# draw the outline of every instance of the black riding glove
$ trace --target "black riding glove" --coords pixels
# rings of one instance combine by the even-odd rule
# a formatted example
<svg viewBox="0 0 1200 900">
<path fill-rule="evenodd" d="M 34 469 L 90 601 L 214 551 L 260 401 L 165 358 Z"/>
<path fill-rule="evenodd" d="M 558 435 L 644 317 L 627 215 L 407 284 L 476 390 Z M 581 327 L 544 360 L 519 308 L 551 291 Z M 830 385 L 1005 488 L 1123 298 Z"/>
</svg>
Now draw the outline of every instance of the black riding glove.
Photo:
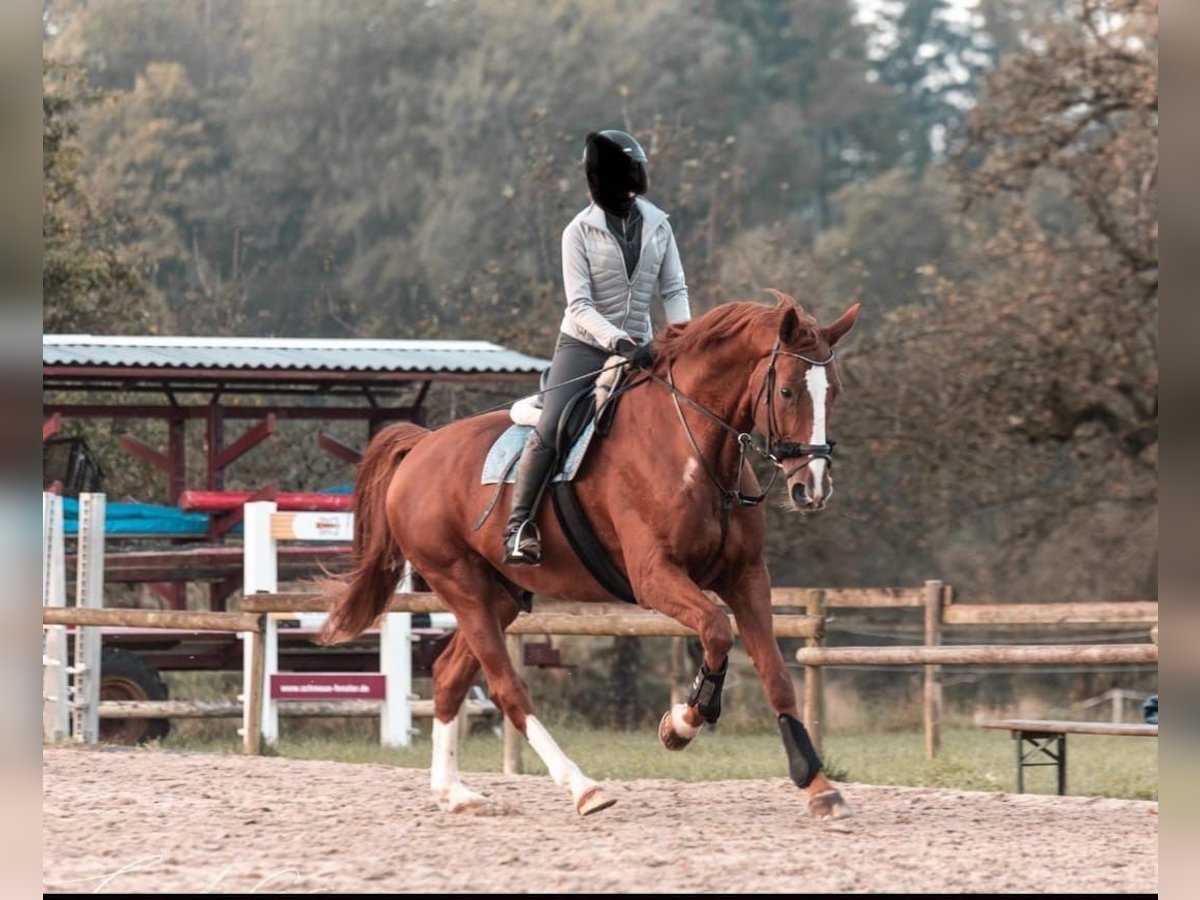
<svg viewBox="0 0 1200 900">
<path fill-rule="evenodd" d="M 652 341 L 640 345 L 626 338 L 622 338 L 615 345 L 615 352 L 626 359 L 632 368 L 639 369 L 647 369 L 653 366 L 656 356 L 656 351 Z"/>
</svg>

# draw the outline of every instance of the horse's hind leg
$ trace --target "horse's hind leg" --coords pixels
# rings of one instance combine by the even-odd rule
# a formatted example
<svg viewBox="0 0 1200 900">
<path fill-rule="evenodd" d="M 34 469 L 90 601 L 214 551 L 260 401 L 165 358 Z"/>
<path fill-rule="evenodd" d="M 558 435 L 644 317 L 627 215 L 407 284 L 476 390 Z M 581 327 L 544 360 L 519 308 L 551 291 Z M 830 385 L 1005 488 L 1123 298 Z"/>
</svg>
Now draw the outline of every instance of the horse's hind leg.
<svg viewBox="0 0 1200 900">
<path fill-rule="evenodd" d="M 509 658 L 502 629 L 516 616 L 516 608 L 511 596 L 482 560 L 461 557 L 443 568 L 423 567 L 430 585 L 457 618 L 459 635 L 469 652 L 483 669 L 491 696 L 513 724 L 527 739 L 546 765 L 554 782 L 569 789 L 578 814 L 586 815 L 610 807 L 615 801 L 605 796 L 597 783 L 586 777 L 561 749 L 536 717 L 528 691 Z M 471 682 L 458 673 L 446 681 L 460 687 L 464 696 Z M 455 698 L 447 687 L 447 705 Z M 500 618 L 496 611 L 504 611 Z"/>
<path fill-rule="evenodd" d="M 432 732 L 431 788 L 440 809 L 450 812 L 472 812 L 487 806 L 486 798 L 466 787 L 461 780 L 458 768 L 457 749 L 459 734 L 457 716 L 480 666 L 460 631 L 456 631 L 448 644 L 436 659 L 433 668 L 434 692 L 434 713 Z M 509 621 L 517 614 L 515 608 Z"/>
<path fill-rule="evenodd" d="M 738 579 L 718 586 L 718 591 L 734 612 L 743 644 L 758 673 L 768 700 L 776 713 L 788 760 L 790 774 L 797 786 L 807 792 L 810 816 L 817 819 L 840 818 L 850 815 L 850 810 L 840 793 L 824 774 L 821 761 L 812 744 L 797 711 L 794 688 L 783 661 L 773 627 L 769 578 L 763 566 Z"/>
</svg>

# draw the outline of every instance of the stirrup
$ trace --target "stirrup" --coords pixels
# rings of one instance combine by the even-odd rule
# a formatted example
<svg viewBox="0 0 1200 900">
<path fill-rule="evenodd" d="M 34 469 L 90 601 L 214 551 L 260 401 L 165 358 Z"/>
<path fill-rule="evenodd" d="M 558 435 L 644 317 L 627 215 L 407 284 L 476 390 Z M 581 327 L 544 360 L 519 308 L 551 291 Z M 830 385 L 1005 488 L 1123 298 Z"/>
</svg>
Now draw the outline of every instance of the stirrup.
<svg viewBox="0 0 1200 900">
<path fill-rule="evenodd" d="M 535 523 L 527 518 L 516 530 L 505 536 L 505 564 L 538 566 L 541 561 L 541 549 L 540 534 Z"/>
</svg>

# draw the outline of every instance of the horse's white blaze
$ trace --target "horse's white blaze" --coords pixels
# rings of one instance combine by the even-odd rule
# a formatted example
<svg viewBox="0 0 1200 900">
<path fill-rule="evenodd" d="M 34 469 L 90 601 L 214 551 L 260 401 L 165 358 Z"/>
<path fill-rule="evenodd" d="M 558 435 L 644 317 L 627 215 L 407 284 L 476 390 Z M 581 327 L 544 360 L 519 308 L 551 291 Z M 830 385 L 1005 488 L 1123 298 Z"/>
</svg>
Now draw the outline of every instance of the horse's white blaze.
<svg viewBox="0 0 1200 900">
<path fill-rule="evenodd" d="M 432 739 L 433 749 L 431 765 L 431 787 L 437 801 L 443 809 L 453 811 L 475 803 L 483 802 L 484 798 L 469 789 L 461 782 L 457 762 L 458 723 L 455 719 L 446 724 L 435 718 L 432 727 Z"/>
<path fill-rule="evenodd" d="M 694 485 L 699 469 L 699 463 L 693 458 L 689 458 L 685 465 L 683 477 L 683 481 L 685 489 L 691 489 Z"/>
<path fill-rule="evenodd" d="M 578 804 L 584 793 L 595 786 L 596 782 L 584 776 L 574 762 L 565 755 L 549 733 L 534 716 L 526 716 L 526 736 L 530 744 L 546 765 L 552 778 L 556 784 L 569 787 L 574 801 Z"/>
<path fill-rule="evenodd" d="M 689 724 L 685 719 L 684 714 L 688 708 L 686 704 L 681 703 L 673 706 L 671 710 L 671 720 L 673 729 L 678 736 L 689 740 L 693 739 L 700 731 L 700 726 L 694 726 Z"/>
<path fill-rule="evenodd" d="M 828 380 L 825 366 L 811 366 L 805 376 L 813 411 L 813 428 L 809 444 L 820 445 L 826 443 L 826 429 Z M 824 487 L 826 459 L 812 459 L 808 467 L 809 475 L 808 484 L 811 496 L 814 501 L 819 501 L 822 497 Z"/>
</svg>

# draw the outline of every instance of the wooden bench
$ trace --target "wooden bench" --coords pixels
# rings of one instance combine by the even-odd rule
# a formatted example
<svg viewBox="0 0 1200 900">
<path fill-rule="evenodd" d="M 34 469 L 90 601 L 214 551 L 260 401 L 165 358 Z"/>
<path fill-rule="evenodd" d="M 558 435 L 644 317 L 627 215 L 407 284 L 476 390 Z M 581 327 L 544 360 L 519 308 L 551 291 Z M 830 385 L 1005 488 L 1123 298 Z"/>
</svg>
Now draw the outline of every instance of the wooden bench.
<svg viewBox="0 0 1200 900">
<path fill-rule="evenodd" d="M 982 728 L 1010 730 L 1016 750 L 1016 778 L 1017 792 L 1024 792 L 1024 769 L 1038 766 L 1055 766 L 1057 771 L 1057 794 L 1066 794 L 1066 769 L 1067 765 L 1066 734 L 1081 734 L 1158 737 L 1158 726 L 1146 724 L 1126 724 L 1053 720 L 1008 719 L 980 722 Z"/>
</svg>

